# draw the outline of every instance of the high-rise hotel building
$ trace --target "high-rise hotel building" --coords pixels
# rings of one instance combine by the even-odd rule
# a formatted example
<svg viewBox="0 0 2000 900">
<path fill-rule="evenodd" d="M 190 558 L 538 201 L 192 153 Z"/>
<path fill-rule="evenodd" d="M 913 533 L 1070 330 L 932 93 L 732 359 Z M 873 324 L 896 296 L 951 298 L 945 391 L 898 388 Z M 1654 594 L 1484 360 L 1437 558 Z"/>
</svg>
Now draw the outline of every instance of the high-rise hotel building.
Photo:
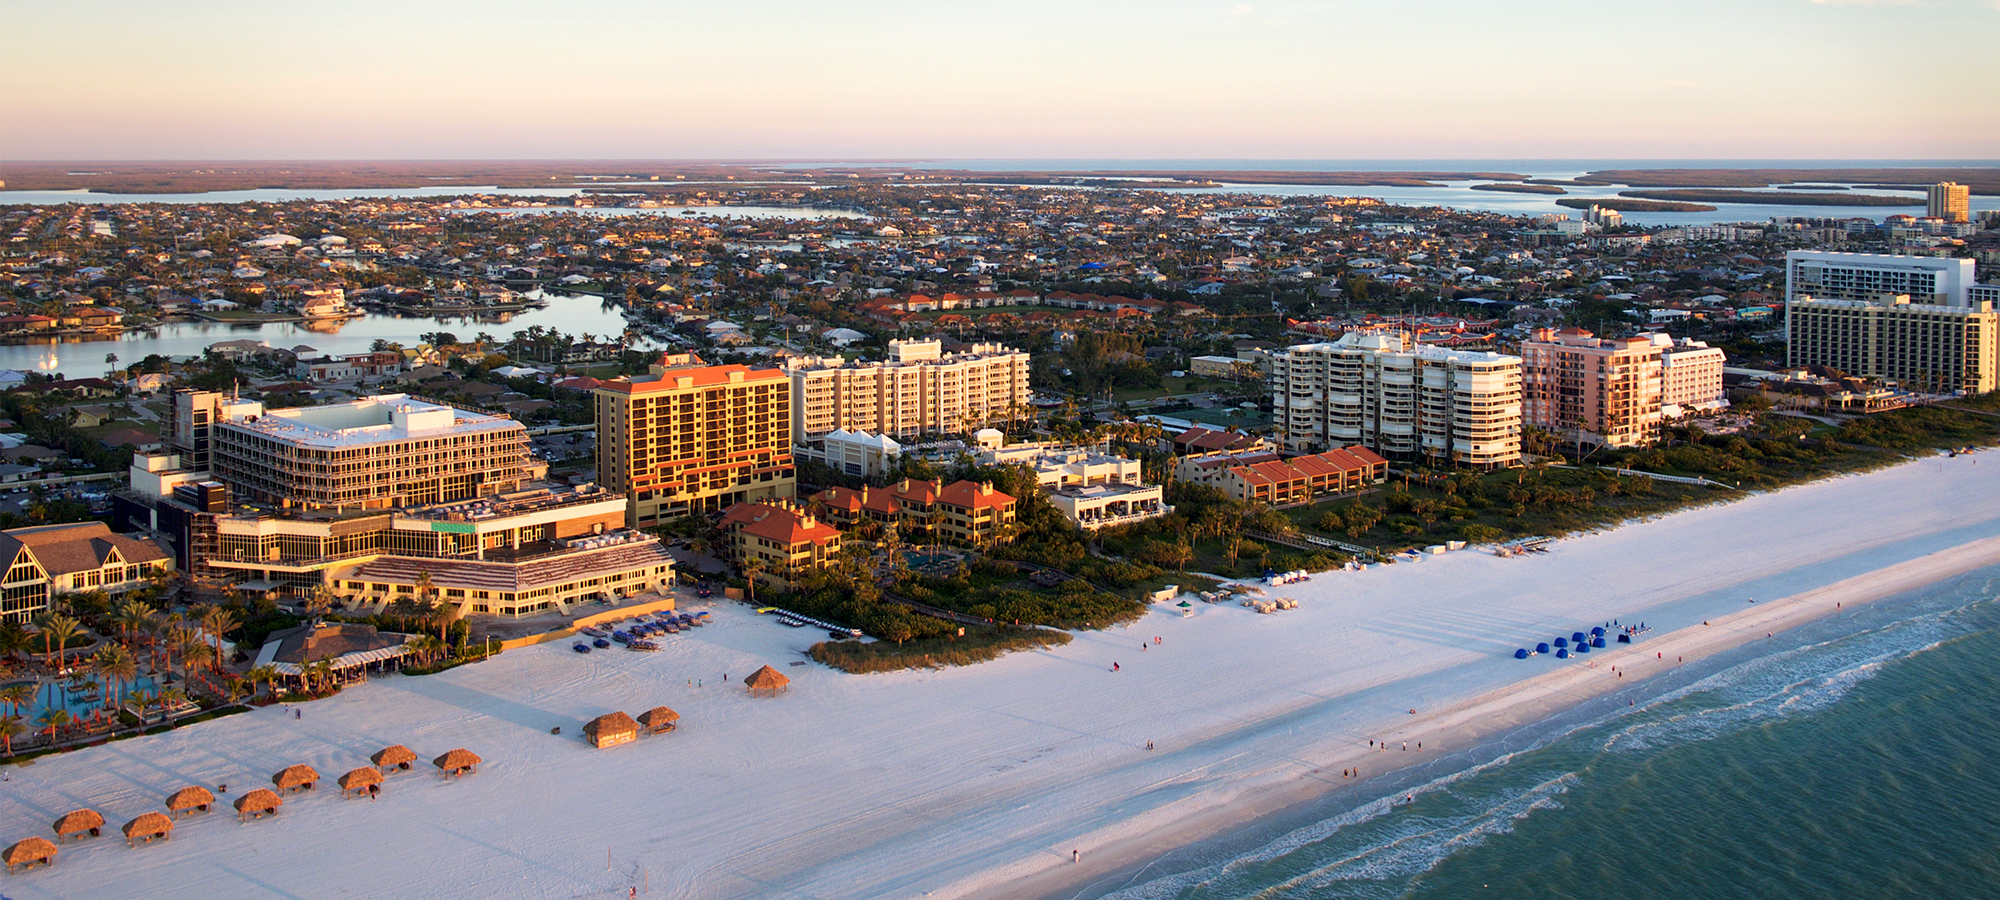
<svg viewBox="0 0 2000 900">
<path fill-rule="evenodd" d="M 1352 332 L 1333 342 L 1300 345 L 1274 352 L 1271 380 L 1275 425 L 1289 450 L 1312 451 L 1360 444 L 1388 458 L 1487 468 L 1509 466 L 1521 459 L 1522 363 L 1520 357 L 1429 347 L 1412 348 L 1406 334 Z"/>
<path fill-rule="evenodd" d="M 792 456 L 792 379 L 778 369 L 753 369 L 740 365 L 706 365 L 691 354 L 667 354 L 648 376 L 604 382 L 595 390 L 598 482 L 628 496 L 628 523 L 635 528 L 649 527 L 684 514 L 724 510 L 740 502 L 794 498 L 796 479 Z"/>
<path fill-rule="evenodd" d="M 796 441 L 815 441 L 837 430 L 904 437 L 930 433 L 967 433 L 1024 415 L 1029 407 L 1029 354 L 997 344 L 973 344 L 962 352 L 945 354 L 938 340 L 891 340 L 888 361 L 850 361 L 836 357 L 820 359 L 799 358 L 788 365 L 794 404 L 791 422 Z"/>
<path fill-rule="evenodd" d="M 1994 305 L 1974 281 L 1974 262 L 1968 259 L 1793 251 L 1788 254 L 1787 331 L 1790 366 L 1827 366 L 1858 377 L 1892 380 L 1907 389 L 1926 393 L 1985 392 L 2000 386 L 1996 376 L 1997 319 Z"/>
<path fill-rule="evenodd" d="M 1854 376 L 1890 380 L 1907 389 L 1926 393 L 1987 392 L 2000 386 L 1996 378 L 1996 359 L 2000 359 L 2000 345 L 1995 345 L 2000 319 L 1990 302 L 1954 306 L 1913 303 L 1907 295 L 1883 295 L 1873 300 L 1821 300 L 1804 295 L 1787 302 L 1788 363 L 1794 367 L 1827 366 Z"/>
<path fill-rule="evenodd" d="M 1974 282 L 1974 262 L 1968 259 L 1795 250 L 1787 253 L 1786 278 L 1787 300 L 1806 295 L 1818 300 L 1871 301 L 1881 295 L 1908 295 L 1911 302 L 1920 305 L 1965 306 L 1968 302 L 1968 289 Z"/>
</svg>

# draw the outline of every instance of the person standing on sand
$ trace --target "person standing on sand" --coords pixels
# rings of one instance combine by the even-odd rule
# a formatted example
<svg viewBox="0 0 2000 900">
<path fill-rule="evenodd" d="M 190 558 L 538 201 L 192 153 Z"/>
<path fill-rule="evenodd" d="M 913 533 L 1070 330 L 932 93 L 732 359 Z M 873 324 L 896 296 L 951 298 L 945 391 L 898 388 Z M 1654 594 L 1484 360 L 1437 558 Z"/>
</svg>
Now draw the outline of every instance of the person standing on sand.
<svg viewBox="0 0 2000 900">
<path fill-rule="evenodd" d="M 1073 849 L 1073 863 L 1080 862 L 1080 850 Z"/>
</svg>

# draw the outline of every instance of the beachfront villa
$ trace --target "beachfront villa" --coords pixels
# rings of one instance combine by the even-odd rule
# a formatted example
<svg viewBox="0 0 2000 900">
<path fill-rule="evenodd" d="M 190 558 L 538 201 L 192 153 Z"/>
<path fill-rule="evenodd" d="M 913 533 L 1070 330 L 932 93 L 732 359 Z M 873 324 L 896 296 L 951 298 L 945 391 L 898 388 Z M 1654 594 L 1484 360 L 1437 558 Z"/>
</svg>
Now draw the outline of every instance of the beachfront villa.
<svg viewBox="0 0 2000 900">
<path fill-rule="evenodd" d="M 1286 459 L 1270 452 L 1214 452 L 1183 457 L 1176 461 L 1176 478 L 1184 482 L 1214 486 L 1230 497 L 1243 502 L 1264 502 L 1275 506 L 1305 502 L 1323 497 L 1357 492 L 1387 479 L 1388 461 L 1360 445 Z"/>
<path fill-rule="evenodd" d="M 788 582 L 800 572 L 830 567 L 838 561 L 843 542 L 840 531 L 790 502 L 781 501 L 739 504 L 726 511 L 717 527 L 727 538 L 730 555 L 739 566 L 753 562 L 771 579 Z"/>
<path fill-rule="evenodd" d="M 1086 530 L 1136 523 L 1165 516 L 1174 510 L 1164 502 L 1164 487 L 1143 483 L 1141 462 L 1094 449 L 1049 442 L 999 446 L 997 437 L 977 456 L 981 466 L 1024 465 L 1036 473 L 1037 484 L 1069 521 Z"/>
<path fill-rule="evenodd" d="M 993 488 L 991 484 L 964 480 L 940 487 L 937 482 L 917 479 L 904 479 L 882 488 L 829 488 L 810 499 L 815 508 L 823 512 L 829 522 L 845 529 L 867 521 L 896 524 L 904 542 L 918 543 L 936 539 L 980 548 L 999 538 L 1015 520 L 1017 499 Z"/>
<path fill-rule="evenodd" d="M 61 594 L 91 591 L 117 594 L 148 585 L 155 573 L 172 570 L 172 553 L 155 541 L 113 533 L 104 523 L 95 521 L 14 529 L 0 532 L 0 554 L 6 561 L 4 578 L 0 578 L 0 620 L 23 623 Z"/>
</svg>

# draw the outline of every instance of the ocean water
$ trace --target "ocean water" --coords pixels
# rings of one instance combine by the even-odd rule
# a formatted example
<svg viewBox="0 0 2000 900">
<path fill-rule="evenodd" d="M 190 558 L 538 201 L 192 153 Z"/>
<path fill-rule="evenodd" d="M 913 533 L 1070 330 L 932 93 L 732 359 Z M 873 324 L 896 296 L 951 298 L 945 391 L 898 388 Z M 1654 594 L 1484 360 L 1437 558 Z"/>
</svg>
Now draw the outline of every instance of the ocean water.
<svg viewBox="0 0 2000 900">
<path fill-rule="evenodd" d="M 1082 895 L 1134 900 L 1254 898 L 1671 898 L 1691 900 L 2000 896 L 2000 613 L 2000 566 L 1677 671 L 1670 680 L 1637 685 L 1596 705 L 1392 781 L 1369 784 L 1204 845 L 1187 848 Z"/>
</svg>

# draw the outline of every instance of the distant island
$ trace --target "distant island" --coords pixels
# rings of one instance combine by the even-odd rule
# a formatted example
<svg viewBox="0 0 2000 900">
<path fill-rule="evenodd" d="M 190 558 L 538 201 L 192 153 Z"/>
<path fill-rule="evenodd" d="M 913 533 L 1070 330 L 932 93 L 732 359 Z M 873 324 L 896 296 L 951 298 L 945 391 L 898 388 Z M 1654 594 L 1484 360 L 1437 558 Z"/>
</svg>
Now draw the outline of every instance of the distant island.
<svg viewBox="0 0 2000 900">
<path fill-rule="evenodd" d="M 1674 202 L 1638 199 L 1620 196 L 1605 198 L 1573 198 L 1567 197 L 1554 201 L 1560 206 L 1576 209 L 1586 209 L 1593 206 L 1625 212 L 1705 212 L 1717 210 L 1716 206 L 1690 202 Z"/>
<path fill-rule="evenodd" d="M 1665 201 L 1748 204 L 1839 206 L 1894 207 L 1924 206 L 1923 199 L 1850 194 L 1731 190 L 1725 189 L 1680 189 L 1676 190 L 1650 190 L 1622 191 L 1619 196 Z"/>
<path fill-rule="evenodd" d="M 1542 184 L 1518 183 L 1487 183 L 1470 185 L 1470 189 L 1475 190 L 1531 194 L 1562 195 L 1568 192 L 1561 187 Z"/>
<path fill-rule="evenodd" d="M 2000 167 L 1870 168 L 1829 167 L 1796 169 L 1665 168 L 1661 169 L 1615 169 L 1594 171 L 1573 181 L 1577 184 L 1622 185 L 1638 188 L 1758 188 L 1797 183 L 1831 183 L 1921 188 L 1930 184 L 1952 182 L 1966 185 L 1977 195 L 2000 195 Z"/>
</svg>

